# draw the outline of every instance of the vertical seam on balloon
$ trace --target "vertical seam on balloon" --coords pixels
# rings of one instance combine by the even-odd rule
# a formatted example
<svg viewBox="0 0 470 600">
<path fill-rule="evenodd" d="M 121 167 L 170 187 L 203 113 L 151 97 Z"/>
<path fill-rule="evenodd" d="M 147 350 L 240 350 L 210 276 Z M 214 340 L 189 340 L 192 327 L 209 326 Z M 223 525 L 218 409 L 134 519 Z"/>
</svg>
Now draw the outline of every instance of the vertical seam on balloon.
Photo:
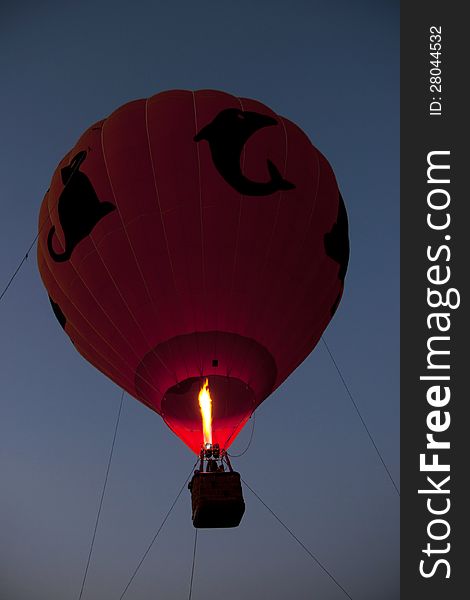
<svg viewBox="0 0 470 600">
<path fill-rule="evenodd" d="M 112 183 L 106 159 L 104 148 L 104 123 L 101 132 L 101 151 L 108 181 L 111 189 L 123 230 L 127 238 L 133 257 L 142 279 L 150 301 L 151 298 L 140 268 L 122 217 L 117 199 Z M 118 287 L 106 264 L 101 256 L 92 236 L 90 236 L 97 253 L 110 278 L 113 283 L 115 288 L 122 300 L 128 311 L 141 333 L 142 337 L 146 342 L 150 352 L 153 353 L 167 371 L 171 374 L 173 372 L 169 368 L 155 351 L 154 347 L 149 342 L 142 328 L 130 308 L 130 307 Z M 177 381 L 176 376 L 174 381 Z"/>
<path fill-rule="evenodd" d="M 90 238 L 102 263 L 106 270 L 116 290 L 121 298 L 131 317 L 137 326 L 151 353 L 153 353 L 167 371 L 175 377 L 175 382 L 177 382 L 176 376 L 155 351 L 154 347 L 149 341 L 138 321 L 120 290 L 115 280 L 101 255 L 91 234 Z M 103 123 L 100 133 L 101 151 L 108 181 L 114 200 L 119 218 L 122 224 L 122 228 L 128 241 L 130 249 L 139 272 L 150 300 L 151 300 L 150 294 L 144 279 L 128 234 L 126 228 L 119 206 L 110 176 L 104 148 L 104 130 L 106 123 Z"/>
<path fill-rule="evenodd" d="M 104 315 L 127 345 L 138 361 L 140 361 L 139 357 L 135 352 L 132 347 L 127 341 L 124 335 L 114 322 L 109 316 L 98 301 L 77 270 L 73 263 L 71 258 L 68 262 L 75 272 L 78 278 L 93 299 Z M 79 309 L 77 305 L 69 298 L 69 301 L 81 316 L 112 351 L 123 360 L 124 364 L 127 364 L 130 370 L 133 370 L 130 364 L 118 353 L 113 349 L 111 345 L 100 333 L 94 326 L 84 315 Z M 41 243 L 41 246 L 45 262 L 54 280 L 66 298 L 67 295 L 55 276 L 53 274 L 52 270 L 49 266 L 46 250 Z M 49 215 L 49 221 L 52 223 L 50 211 L 49 197 L 47 206 Z M 147 382 L 151 387 L 155 387 L 148 382 Z"/>
<path fill-rule="evenodd" d="M 104 150 L 104 143 L 103 132 L 102 135 L 102 149 L 103 159 L 105 166 L 108 179 L 113 195 L 116 205 L 117 210 L 125 233 L 129 243 L 130 248 L 136 264 L 143 283 L 149 300 L 153 306 L 152 300 L 148 286 L 143 275 L 143 273 L 136 255 L 135 251 L 131 242 L 129 233 L 123 219 L 119 206 L 116 193 L 110 175 L 107 162 L 106 157 Z"/>
<path fill-rule="evenodd" d="M 108 315 L 96 298 L 89 287 L 85 283 L 84 279 L 80 274 L 75 266 L 72 258 L 70 258 L 68 262 L 74 270 L 78 277 L 81 281 L 96 303 L 101 309 L 104 315 L 105 314 L 109 321 L 120 335 L 123 340 L 125 340 L 129 347 L 132 351 L 138 360 L 140 360 L 138 355 L 134 351 L 131 345 L 127 342 L 126 338 L 123 333 L 114 322 Z M 96 252 L 104 266 L 106 266 L 98 253 L 96 245 L 93 239 L 91 234 L 87 237 L 89 237 L 94 247 Z M 50 204 L 48 202 L 49 211 L 50 215 Z M 96 333 L 98 333 L 94 327 Z"/>
<path fill-rule="evenodd" d="M 205 259 L 206 255 L 204 248 L 203 204 L 202 199 L 201 172 L 201 168 L 199 144 L 197 142 L 196 146 L 198 169 L 199 191 L 200 217 L 201 239 L 202 268 L 203 280 L 203 294 L 205 299 L 204 310 L 207 311 L 208 305 L 207 296 Z M 215 323 L 215 327 L 209 328 L 214 331 L 213 342 L 213 349 L 211 355 L 210 362 L 213 358 L 217 358 L 217 340 L 220 324 L 218 307 L 219 307 L 220 294 L 217 294 L 214 310 L 215 310 L 215 314 L 214 319 Z M 195 136 L 198 132 L 197 108 L 196 103 L 196 92 L 192 91 L 195 126 Z M 205 314 L 204 323 L 204 331 L 209 331 L 208 324 L 207 314 Z M 196 337 L 198 353 L 200 352 L 199 341 L 199 335 L 197 332 Z M 202 356 L 201 359 L 201 376 L 202 374 Z"/>
<path fill-rule="evenodd" d="M 73 339 L 64 326 L 64 330 L 75 346 L 77 341 L 76 336 L 87 344 L 96 355 L 96 357 L 109 366 L 112 371 L 119 371 L 118 367 L 112 362 L 105 358 L 102 353 L 98 351 L 94 345 L 90 341 L 86 341 L 84 336 L 80 332 L 74 321 L 69 317 L 67 317 L 67 324 L 73 329 L 74 333 Z M 53 274 L 46 261 L 42 247 L 40 247 L 41 255 L 38 260 L 41 275 L 42 278 L 44 272 L 60 291 L 62 295 L 66 296 L 64 291 Z M 113 350 L 114 354 L 125 367 L 132 371 L 132 369 L 128 366 L 124 360 L 117 352 Z M 67 298 L 67 301 L 81 314 L 73 302 Z M 127 382 L 128 379 L 125 375 L 124 378 Z M 39 262 L 42 257 L 42 264 Z M 90 329 L 95 329 L 91 326 L 90 324 Z M 50 219 L 46 219 L 47 222 Z"/>
<path fill-rule="evenodd" d="M 300 348 L 294 360 L 289 362 L 284 370 L 284 373 L 291 373 L 293 369 L 297 367 L 307 357 L 304 356 L 306 348 L 310 348 L 308 354 L 316 347 L 316 345 L 322 336 L 324 331 L 330 320 L 328 317 L 324 326 L 322 321 L 315 330 L 314 334 L 310 336 L 310 341 L 305 342 Z M 329 306 L 326 301 L 330 296 L 330 292 L 334 287 L 337 281 L 333 281 L 324 296 L 325 301 L 320 307 L 321 309 L 325 308 L 327 310 Z M 312 344 L 311 340 L 316 338 L 316 342 L 311 349 Z M 326 315 L 327 313 L 320 310 L 319 312 Z"/>
<path fill-rule="evenodd" d="M 205 264 L 204 241 L 203 218 L 202 192 L 201 183 L 201 170 L 199 148 L 199 143 L 194 143 L 197 158 L 198 170 L 199 207 L 200 217 L 201 247 L 202 284 L 204 301 L 203 302 L 203 327 L 205 332 L 207 329 L 207 317 L 206 313 L 207 309 L 206 279 L 205 274 Z M 195 127 L 194 135 L 197 135 L 198 131 L 195 92 L 192 90 L 193 107 Z M 200 363 L 200 374 L 203 375 L 203 360 L 200 352 L 199 339 L 199 330 L 196 333 L 197 346 Z"/>
<path fill-rule="evenodd" d="M 230 291 L 227 306 L 232 306 L 237 260 L 241 223 L 241 219 L 244 195 L 240 193 L 239 200 L 239 210 L 237 227 L 235 247 Z M 229 377 L 232 369 L 233 354 L 235 350 L 236 340 L 233 338 L 232 345 L 232 352 L 227 355 L 231 357 L 227 359 L 227 374 Z M 242 152 L 241 164 L 242 171 L 244 171 L 246 153 L 245 146 L 244 144 Z M 237 97 L 236 99 L 240 106 L 240 108 L 243 112 L 243 104 L 241 98 Z M 233 329 L 237 329 L 234 333 L 238 333 L 238 319 L 237 318 L 236 325 Z M 225 318 L 225 322 L 227 322 L 227 318 Z M 237 307 L 238 303 L 236 303 Z"/>
<path fill-rule="evenodd" d="M 132 372 L 135 371 L 128 361 L 119 353 L 112 346 L 100 333 L 82 312 L 78 307 L 67 295 L 47 262 L 45 250 L 41 242 L 40 246 L 44 261 L 44 265 L 57 287 L 60 291 L 81 317 L 95 333 L 123 364 L 125 366 Z M 89 343 L 90 347 L 95 351 L 97 356 L 110 364 L 118 373 L 120 370 L 113 362 L 109 362 L 104 356 L 93 344 Z M 67 316 L 68 320 L 77 332 L 80 332 L 75 323 Z M 157 392 L 162 393 L 159 389 L 154 387 L 149 381 L 145 382 Z M 122 336 L 119 330 L 115 327 L 113 322 L 108 318 L 109 322 L 113 325 L 117 332 Z M 132 383 L 131 389 L 135 389 L 134 382 L 126 377 L 125 378 Z M 94 297 L 88 289 L 81 278 L 80 278 L 85 288 L 89 291 L 91 296 Z M 103 314 L 107 317 L 101 306 L 97 303 Z M 132 351 L 132 347 L 129 344 L 129 347 Z M 134 356 L 138 359 L 137 355 Z"/>
<path fill-rule="evenodd" d="M 97 352 L 94 346 L 84 338 L 76 328 L 70 323 L 71 328 L 73 328 L 73 332 L 74 346 L 81 356 L 91 364 L 92 364 L 88 357 L 92 357 L 95 362 L 93 364 L 96 368 L 112 381 L 116 383 L 115 376 L 121 374 L 119 370 L 114 365 L 104 358 L 101 354 Z M 119 386 L 124 388 L 133 396 L 133 384 L 132 380 L 125 376 L 123 376 L 123 385 Z M 82 350 L 84 347 L 88 348 L 88 351 Z"/>
<path fill-rule="evenodd" d="M 45 264 L 54 280 L 57 285 L 65 296 L 67 296 L 64 290 L 54 275 L 47 259 L 48 253 L 42 243 L 41 238 L 39 240 L 43 253 L 44 259 Z M 68 262 L 72 268 L 75 272 L 77 276 L 82 282 L 85 288 L 96 302 L 96 299 L 89 288 L 85 283 L 83 279 L 79 274 L 76 268 L 71 259 Z M 127 343 L 127 341 L 123 335 L 106 313 L 102 307 L 97 303 L 103 313 L 116 330 L 121 336 L 123 340 Z M 86 319 L 82 313 L 78 308 L 74 302 L 69 299 L 72 305 L 76 308 L 79 313 L 89 324 L 92 329 L 101 337 L 97 329 Z M 49 222 L 53 225 L 51 214 L 50 195 L 48 195 L 47 202 L 47 209 Z M 57 239 L 60 245 L 64 248 L 58 237 Z M 132 350 L 131 344 L 127 344 L 131 350 Z M 102 338 L 106 344 L 108 342 Z M 69 154 L 72 154 L 72 150 Z"/>
<path fill-rule="evenodd" d="M 318 263 L 317 269 L 311 273 L 311 276 L 306 278 L 303 282 L 298 285 L 298 289 L 303 284 L 308 284 L 318 278 L 318 274 L 322 272 L 322 268 L 328 261 L 328 257 L 325 255 L 320 263 Z M 284 327 L 284 331 L 293 333 L 290 326 L 293 317 L 291 316 L 296 314 L 298 305 L 302 303 L 304 295 L 303 297 L 297 293 L 294 297 L 299 300 L 292 306 L 294 306 Z M 331 291 L 337 284 L 337 280 L 335 277 L 331 282 L 325 293 L 317 296 L 321 301 L 329 296 Z M 287 333 L 281 337 L 285 343 L 286 349 L 289 345 L 289 341 L 291 338 Z M 324 285 L 320 287 L 323 291 L 326 289 Z"/>
<path fill-rule="evenodd" d="M 318 151 L 312 146 L 314 152 L 314 156 L 316 160 L 317 169 L 313 173 L 316 177 L 314 197 L 313 199 L 312 206 L 305 231 L 304 239 L 299 246 L 299 250 L 303 248 L 308 238 L 308 233 L 310 228 L 313 215 L 317 206 L 319 183 L 320 180 L 319 155 Z M 285 122 L 283 117 L 279 116 L 279 118 L 283 125 L 284 129 L 286 133 L 286 165 L 287 163 L 287 149 L 288 139 L 287 130 L 285 126 Z M 279 267 L 279 271 L 283 268 L 284 264 L 283 262 Z M 272 294 L 273 286 L 271 286 L 271 292 L 266 296 L 268 297 Z M 301 254 L 300 250 L 298 254 Z"/>
<path fill-rule="evenodd" d="M 132 373 L 134 369 L 121 354 L 119 354 L 84 315 L 77 306 L 70 298 L 67 298 L 68 301 L 82 318 L 96 334 L 123 364 L 126 368 L 127 367 Z M 110 364 L 114 370 L 120 372 L 120 368 L 112 362 L 107 361 L 103 354 L 90 342 L 89 343 L 90 347 L 94 350 L 97 356 Z M 47 269 L 56 285 L 64 296 L 67 297 L 65 292 L 50 268 L 45 259 L 44 260 L 45 268 Z M 143 378 L 142 379 L 158 393 L 162 393 L 161 391 L 148 381 Z M 67 317 L 68 320 L 76 331 L 79 332 L 79 330 L 72 320 Z M 131 383 L 131 389 L 136 389 L 133 381 L 124 376 L 124 378 Z M 130 395 L 134 395 L 133 391 Z M 148 405 L 153 408 L 149 403 Z"/>
<path fill-rule="evenodd" d="M 274 222 L 266 252 L 264 262 L 261 271 L 265 273 L 268 260 L 268 258 L 272 248 L 272 244 L 279 220 L 280 210 L 283 194 L 282 189 L 278 193 L 278 201 L 275 222 Z M 283 118 L 280 115 L 276 115 L 282 124 L 285 138 L 285 150 L 284 171 L 283 175 L 286 179 L 287 171 L 288 147 L 288 139 L 287 132 Z M 258 324 L 256 335 L 258 335 L 259 329 L 260 317 L 262 313 L 262 307 L 266 306 L 262 302 L 255 325 Z M 264 298 L 268 299 L 271 295 L 271 293 L 266 293 Z"/>
<path fill-rule="evenodd" d="M 168 261 L 172 275 L 174 289 L 179 308 L 180 318 L 183 322 L 183 317 L 184 313 L 182 309 L 180 295 L 177 288 L 173 262 L 171 257 L 171 253 L 166 230 L 163 212 L 161 207 L 160 196 L 157 180 L 157 174 L 151 149 L 150 136 L 148 125 L 148 107 L 150 98 L 147 98 L 145 102 L 145 108 L 144 115 L 147 144 L 150 163 L 151 165 L 155 191 L 155 197 L 159 215 L 160 217 L 165 244 L 167 252 Z M 172 363 L 176 366 L 175 354 L 172 346 L 176 343 L 179 347 L 179 342 L 177 341 L 167 345 L 171 358 Z M 188 374 L 188 368 L 183 353 L 179 352 L 179 356 L 181 357 L 187 374 Z M 175 382 L 178 383 L 178 377 L 175 372 Z M 179 207 L 175 209 L 179 211 Z"/>
<path fill-rule="evenodd" d="M 317 326 L 307 342 L 303 343 L 299 348 L 297 353 L 294 359 L 287 363 L 282 373 L 292 373 L 292 370 L 295 369 L 303 362 L 316 346 L 328 324 L 330 319 L 326 317 L 326 322 L 323 327 L 323 321 Z M 323 296 L 323 301 L 320 307 L 321 308 L 328 308 L 327 304 L 324 300 L 328 299 L 331 291 L 334 287 L 336 282 L 333 281 Z M 312 340 L 316 338 L 316 342 L 312 345 Z M 327 312 L 320 311 L 320 313 L 327 315 Z M 309 349 L 307 355 L 305 355 L 306 349 Z M 290 344 L 285 344 L 287 348 Z M 280 386 L 280 383 L 275 386 Z"/>
<path fill-rule="evenodd" d="M 155 189 L 155 197 L 160 217 L 165 244 L 167 252 L 168 260 L 172 274 L 173 284 L 175 292 L 175 296 L 178 300 L 180 314 L 182 317 L 183 313 L 181 306 L 181 301 L 176 284 L 176 278 L 169 245 L 164 219 L 161 207 L 160 196 L 157 183 L 156 173 L 152 151 L 151 147 L 148 123 L 148 110 L 149 98 L 147 98 L 145 102 L 145 125 L 148 149 Z M 186 362 L 185 367 L 187 371 Z M 176 384 L 178 381 L 176 377 Z"/>
<path fill-rule="evenodd" d="M 243 376 L 246 367 L 247 361 L 249 366 L 248 365 L 246 376 L 243 380 L 245 381 L 247 385 L 251 387 L 251 383 L 253 380 L 253 368 L 259 367 L 255 361 L 251 360 L 249 361 L 247 360 L 253 356 L 254 353 L 257 354 L 257 349 L 255 345 L 256 341 L 255 342 L 256 338 L 250 338 L 251 345 L 248 351 L 245 352 L 243 360 L 240 364 L 240 375 Z"/>
<path fill-rule="evenodd" d="M 259 271 L 257 281 L 261 281 L 261 276 L 265 273 L 269 255 L 272 247 L 272 244 L 279 219 L 281 203 L 283 196 L 283 192 L 281 189 L 278 193 L 278 197 L 276 215 L 273 225 L 268 243 L 266 252 L 262 266 Z M 284 134 L 285 150 L 283 177 L 285 179 L 287 175 L 288 149 L 288 140 L 287 133 L 284 121 L 277 113 L 276 116 L 280 121 L 282 125 Z M 270 294 L 265 294 L 266 302 L 260 303 L 260 309 L 254 322 L 255 330 L 255 335 L 253 335 L 253 339 L 259 339 L 259 324 L 261 320 L 261 316 L 268 299 L 270 298 Z M 250 371 L 250 381 L 252 374 Z"/>
<path fill-rule="evenodd" d="M 155 168 L 155 164 L 151 148 L 149 128 L 148 127 L 148 106 L 150 98 L 147 98 L 145 105 L 145 125 L 150 162 L 152 167 L 152 173 L 154 182 L 157 205 L 160 216 L 168 258 L 172 275 L 175 293 L 178 303 L 180 315 L 180 320 L 187 324 L 185 313 L 182 307 L 180 294 L 176 285 L 176 277 L 169 244 L 165 224 L 164 215 L 161 207 L 160 194 L 157 181 L 157 172 Z M 173 345 L 177 345 L 179 349 L 177 353 L 182 360 L 187 377 L 189 377 L 189 371 L 184 352 L 181 352 L 181 346 L 178 334 L 173 339 L 173 343 L 168 344 L 168 348 L 172 358 L 172 362 L 175 364 Z M 180 230 L 182 230 L 181 223 L 181 211 L 179 205 L 173 209 L 178 211 L 178 218 L 180 225 Z M 188 272 L 187 261 L 186 263 L 186 269 Z M 183 327 L 183 331 L 188 328 Z M 165 211 L 166 213 L 171 211 Z"/>
<path fill-rule="evenodd" d="M 321 169 L 319 156 L 319 152 L 315 147 L 315 154 L 317 169 L 316 187 L 315 191 L 314 202 L 310 214 L 307 227 L 305 231 L 305 235 L 300 248 L 302 251 L 307 242 L 313 216 L 318 205 L 318 194 L 321 175 Z M 296 312 L 296 311 L 291 310 L 288 317 L 286 313 L 285 326 L 279 330 L 282 334 L 276 338 L 283 340 L 285 335 L 284 333 L 288 328 L 292 319 L 292 314 Z M 302 282 L 296 286 L 295 293 L 291 293 L 292 297 L 298 297 L 299 292 Z M 300 256 L 302 252 L 299 252 Z M 279 372 L 278 377 L 279 379 Z"/>
</svg>

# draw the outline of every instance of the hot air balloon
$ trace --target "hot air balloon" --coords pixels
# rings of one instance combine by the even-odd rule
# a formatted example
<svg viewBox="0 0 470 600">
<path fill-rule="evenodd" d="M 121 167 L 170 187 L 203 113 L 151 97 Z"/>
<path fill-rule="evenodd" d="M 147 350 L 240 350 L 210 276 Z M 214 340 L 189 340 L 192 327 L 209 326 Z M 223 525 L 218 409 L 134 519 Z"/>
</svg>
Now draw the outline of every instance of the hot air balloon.
<svg viewBox="0 0 470 600">
<path fill-rule="evenodd" d="M 209 500 L 200 475 L 231 479 L 232 501 L 242 499 L 229 462 L 223 472 L 219 463 L 255 409 L 289 376 L 314 348 L 333 315 L 341 298 L 349 254 L 348 226 L 345 208 L 331 166 L 300 128 L 260 102 L 212 90 L 172 90 L 125 104 L 106 118 L 92 125 L 58 164 L 39 214 L 38 262 L 40 273 L 57 319 L 81 355 L 131 395 L 159 414 L 170 428 L 202 461 L 193 484 L 193 520 L 204 500 L 212 513 L 218 497 Z M 196 517 L 196 527 L 211 519 Z M 245 506 L 238 502 L 239 518 Z"/>
</svg>

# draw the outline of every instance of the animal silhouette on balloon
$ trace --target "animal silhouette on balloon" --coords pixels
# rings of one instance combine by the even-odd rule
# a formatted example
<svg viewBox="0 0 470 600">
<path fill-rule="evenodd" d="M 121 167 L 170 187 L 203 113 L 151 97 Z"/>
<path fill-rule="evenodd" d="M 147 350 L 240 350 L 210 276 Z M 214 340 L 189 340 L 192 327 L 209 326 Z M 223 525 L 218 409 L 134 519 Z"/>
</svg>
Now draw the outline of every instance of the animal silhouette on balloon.
<svg viewBox="0 0 470 600">
<path fill-rule="evenodd" d="M 58 211 L 60 224 L 65 238 L 65 250 L 60 254 L 53 249 L 53 239 L 56 231 L 55 226 L 51 227 L 47 239 L 48 251 L 55 262 L 63 262 L 70 259 L 73 251 L 80 241 L 89 235 L 98 222 L 116 208 L 112 203 L 100 201 L 87 175 L 78 169 L 87 156 L 87 151 L 81 151 L 74 156 L 69 165 L 61 169 L 61 176 L 64 187 L 58 201 Z"/>
<path fill-rule="evenodd" d="M 246 111 L 230 108 L 221 111 L 209 124 L 202 128 L 194 138 L 196 142 L 204 140 L 208 141 L 214 165 L 226 182 L 243 195 L 249 195 L 258 196 L 269 195 L 277 191 L 294 189 L 295 185 L 284 179 L 277 168 L 271 161 L 267 159 L 267 165 L 271 180 L 267 182 L 256 182 L 245 177 L 241 171 L 240 162 L 241 153 L 245 144 L 252 135 L 260 129 L 269 126 L 277 125 L 277 121 L 272 117 L 252 111 Z"/>
</svg>

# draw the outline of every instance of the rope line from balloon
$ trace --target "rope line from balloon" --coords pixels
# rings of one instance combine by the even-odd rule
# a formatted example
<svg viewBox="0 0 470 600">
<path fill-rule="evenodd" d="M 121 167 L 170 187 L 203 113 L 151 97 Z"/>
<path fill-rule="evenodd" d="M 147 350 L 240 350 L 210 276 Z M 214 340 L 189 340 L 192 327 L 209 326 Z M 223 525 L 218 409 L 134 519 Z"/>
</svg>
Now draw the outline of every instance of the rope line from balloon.
<svg viewBox="0 0 470 600">
<path fill-rule="evenodd" d="M 114 430 L 111 448 L 108 460 L 102 491 L 99 503 L 99 506 L 96 518 L 91 542 L 86 565 L 79 595 L 79 600 L 81 600 L 84 590 L 92 554 L 97 531 L 98 527 L 105 494 L 115 445 L 116 438 L 120 420 L 123 404 L 125 393 L 122 389 L 120 404 Z"/>
<path fill-rule="evenodd" d="M 0 301 L 2 300 L 22 266 L 27 259 L 30 252 L 38 240 L 39 236 L 48 220 L 47 217 L 39 228 L 38 232 L 33 240 L 30 245 L 22 259 L 8 282 L 4 288 L 0 295 Z M 64 189 L 66 188 L 74 173 L 80 167 L 78 162 L 77 165 L 75 165 L 69 178 L 64 185 Z M 49 190 L 45 193 L 47 194 Z"/>
<path fill-rule="evenodd" d="M 322 340 L 329 355 L 337 371 L 345 389 L 357 413 L 368 436 L 395 490 L 398 496 L 400 497 L 400 492 L 393 478 L 389 469 L 386 464 L 378 447 L 358 407 L 336 361 L 324 337 L 322 336 Z"/>
<path fill-rule="evenodd" d="M 158 529 L 139 562 L 136 567 L 124 589 L 119 599 L 120 600 L 123 598 L 139 570 L 150 551 L 153 545 L 164 526 L 172 511 L 177 502 L 186 486 L 189 480 L 192 475 L 195 468 L 199 461 L 199 457 L 192 467 L 190 472 L 186 478 L 185 481 L 171 505 Z"/>
<path fill-rule="evenodd" d="M 255 427 L 255 420 L 256 422 L 255 413 L 254 411 L 252 414 L 252 426 L 249 440 L 247 445 L 243 451 L 241 453 L 237 454 L 231 454 L 227 452 L 228 456 L 231 458 L 237 458 L 242 456 L 247 452 L 251 445 L 253 439 Z"/>
<path fill-rule="evenodd" d="M 294 533 L 280 518 L 262 499 L 248 484 L 242 477 L 241 481 L 280 524 L 293 538 L 313 560 L 328 576 L 345 595 L 351 600 L 352 600 L 352 597 L 333 575 L 307 547 Z"/>
<path fill-rule="evenodd" d="M 38 241 L 40 235 L 45 225 L 50 221 L 50 216 L 44 220 L 39 229 L 38 232 L 28 248 L 25 254 L 7 283 L 0 295 L 0 301 L 2 300 L 18 274 L 21 268 L 28 258 L 29 254 L 33 247 Z M 82 317 L 85 318 L 92 329 L 100 336 L 107 345 L 111 347 L 109 343 L 99 334 L 90 322 L 86 319 L 83 314 L 79 311 Z M 97 351 L 97 349 L 91 346 L 96 353 L 107 363 L 102 354 Z M 121 331 L 111 322 L 121 336 L 124 337 Z M 155 390 L 155 387 L 145 379 L 143 380 Z M 117 354 L 118 357 L 122 359 L 125 364 L 126 362 L 121 355 Z M 57 280 L 51 273 L 51 276 L 54 277 L 56 284 L 60 286 Z M 70 180 L 70 177 L 64 187 L 65 188 Z M 115 368 L 113 364 L 110 364 L 111 367 Z M 74 303 L 74 307 L 78 309 Z M 92 292 L 87 288 L 90 293 Z M 63 292 L 62 287 L 61 290 Z"/>
<path fill-rule="evenodd" d="M 39 230 L 36 236 L 30 245 L 25 254 L 19 263 L 16 269 L 7 283 L 4 288 L 0 295 L 0 301 L 1 301 L 11 285 L 16 276 L 20 270 L 24 263 L 28 258 L 30 252 L 37 241 L 41 230 Z"/>
<path fill-rule="evenodd" d="M 198 530 L 199 529 L 195 528 L 195 535 L 193 553 L 192 564 L 190 580 L 189 595 L 188 600 L 191 600 L 192 596 L 193 580 L 196 554 L 197 542 L 198 534 Z"/>
</svg>

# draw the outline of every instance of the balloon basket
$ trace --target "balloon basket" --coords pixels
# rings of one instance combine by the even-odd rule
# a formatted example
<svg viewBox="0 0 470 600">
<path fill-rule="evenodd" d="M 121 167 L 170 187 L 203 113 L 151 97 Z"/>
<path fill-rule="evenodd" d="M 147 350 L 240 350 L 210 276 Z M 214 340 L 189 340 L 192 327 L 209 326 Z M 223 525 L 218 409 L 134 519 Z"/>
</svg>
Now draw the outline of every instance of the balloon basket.
<svg viewBox="0 0 470 600">
<path fill-rule="evenodd" d="M 218 452 L 217 448 L 214 456 L 212 446 L 207 445 L 201 452 L 201 459 L 200 468 L 195 473 L 188 486 L 191 492 L 192 508 L 192 520 L 195 528 L 223 528 L 238 527 L 245 511 L 245 505 L 242 492 L 240 474 L 233 471 L 228 457 L 225 451 Z M 225 471 L 224 461 L 229 469 Z"/>
<path fill-rule="evenodd" d="M 245 510 L 245 504 L 243 498 L 240 477 L 239 473 L 232 472 L 197 473 L 193 476 L 190 486 L 192 502 L 192 517 L 194 528 L 222 528 L 237 527 L 240 523 Z"/>
</svg>

